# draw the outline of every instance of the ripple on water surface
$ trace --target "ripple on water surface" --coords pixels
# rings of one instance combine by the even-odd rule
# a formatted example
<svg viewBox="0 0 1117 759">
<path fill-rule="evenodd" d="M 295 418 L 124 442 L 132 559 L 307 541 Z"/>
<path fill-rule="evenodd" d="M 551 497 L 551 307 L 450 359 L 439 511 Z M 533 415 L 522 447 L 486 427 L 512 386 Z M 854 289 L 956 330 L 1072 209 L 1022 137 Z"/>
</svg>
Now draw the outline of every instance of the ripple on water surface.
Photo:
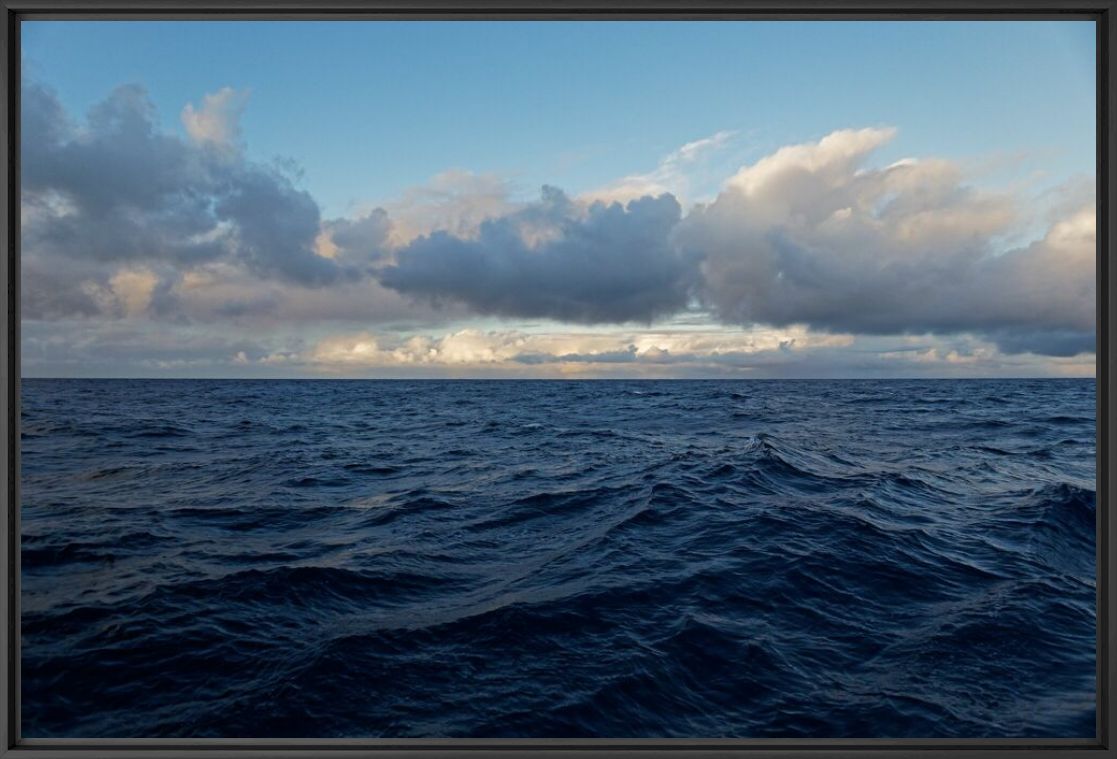
<svg viewBox="0 0 1117 759">
<path fill-rule="evenodd" d="M 936 737 L 1093 736 L 1094 727 L 1095 386 L 1092 381 L 596 382 L 429 382 L 28 380 L 23 383 L 23 729 L 26 736 Z"/>
</svg>

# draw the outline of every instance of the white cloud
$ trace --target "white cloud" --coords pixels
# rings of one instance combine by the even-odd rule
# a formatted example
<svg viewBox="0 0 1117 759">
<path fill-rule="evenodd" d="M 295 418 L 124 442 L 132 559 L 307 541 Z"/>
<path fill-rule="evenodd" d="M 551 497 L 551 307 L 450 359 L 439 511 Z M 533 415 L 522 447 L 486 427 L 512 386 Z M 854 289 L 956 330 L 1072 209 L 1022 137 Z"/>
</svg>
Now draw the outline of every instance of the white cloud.
<svg viewBox="0 0 1117 759">
<path fill-rule="evenodd" d="M 345 370 L 355 367 L 378 368 L 408 365 L 453 366 L 564 364 L 614 364 L 622 362 L 681 363 L 768 352 L 849 346 L 853 341 L 853 336 L 812 333 L 800 326 L 779 330 L 763 328 L 706 331 L 568 332 L 487 331 L 467 329 L 436 336 L 421 335 L 400 339 L 364 331 L 327 337 L 315 344 L 302 359 L 307 363 L 328 370 Z"/>
<path fill-rule="evenodd" d="M 800 174 L 809 174 L 826 181 L 840 181 L 855 171 L 860 161 L 873 150 L 892 139 L 897 130 L 890 128 L 845 129 L 830 133 L 817 142 L 786 146 L 751 165 L 743 167 L 726 182 L 726 188 L 741 190 L 748 197 L 762 194 L 780 196 L 784 185 L 789 184 Z"/>
<path fill-rule="evenodd" d="M 199 108 L 188 102 L 181 112 L 181 120 L 190 138 L 198 144 L 210 144 L 224 148 L 230 148 L 236 144 L 240 136 L 239 120 L 248 102 L 248 91 L 236 91 L 230 87 L 224 87 L 216 92 L 205 95 Z"/>
<path fill-rule="evenodd" d="M 666 193 L 674 195 L 683 205 L 687 205 L 695 185 L 701 176 L 710 172 L 712 167 L 705 163 L 717 157 L 737 134 L 733 131 L 720 131 L 710 136 L 687 143 L 661 159 L 656 169 L 648 173 L 627 176 L 601 187 L 578 194 L 578 200 L 588 204 L 597 201 L 608 203 L 624 203 L 647 196 L 656 196 Z M 725 171 L 719 166 L 713 171 Z"/>
<path fill-rule="evenodd" d="M 713 204 L 694 209 L 680 225 L 674 239 L 702 262 L 700 298 L 726 323 L 807 324 L 816 329 L 867 334 L 984 333 L 1007 350 L 1069 355 L 1093 351 L 1094 269 L 1095 242 L 1091 207 L 1080 208 L 1053 226 L 1043 240 L 1009 251 L 1000 251 L 993 243 L 1020 219 L 1020 201 L 1012 195 L 976 189 L 966 184 L 963 167 L 941 159 L 903 160 L 879 169 L 868 165 L 871 153 L 896 135 L 892 128 L 836 131 L 815 143 L 785 147 L 735 173 Z"/>
</svg>

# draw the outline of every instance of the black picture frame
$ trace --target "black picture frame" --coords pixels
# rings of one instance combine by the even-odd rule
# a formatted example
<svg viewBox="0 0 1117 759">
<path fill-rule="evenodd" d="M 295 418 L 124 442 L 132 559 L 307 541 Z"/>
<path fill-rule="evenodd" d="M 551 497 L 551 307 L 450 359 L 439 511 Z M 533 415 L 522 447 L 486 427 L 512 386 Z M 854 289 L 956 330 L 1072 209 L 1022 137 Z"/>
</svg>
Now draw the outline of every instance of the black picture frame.
<svg viewBox="0 0 1117 759">
<path fill-rule="evenodd" d="M 1117 542 L 1110 498 L 1110 477 L 1115 465 L 1110 400 L 1115 392 L 1114 350 L 1117 328 L 1111 302 L 1116 276 L 1107 265 L 1117 210 L 1109 195 L 1117 169 L 1111 147 L 1117 137 L 1117 110 L 1114 105 L 1115 64 L 1110 52 L 1117 43 L 1117 0 L 43 0 L 1 0 L 0 46 L 4 63 L 0 119 L 4 148 L 0 227 L 6 248 L 0 268 L 1 355 L 0 406 L 5 422 L 0 448 L 4 482 L 0 528 L 0 583 L 5 597 L 0 609 L 0 757 L 107 759 L 121 757 L 233 759 L 239 757 L 368 759 L 482 756 L 596 759 L 628 757 L 718 757 L 840 759 L 863 757 L 930 759 L 1005 759 L 1031 752 L 1055 759 L 1117 757 L 1113 695 L 1117 687 L 1117 671 L 1111 657 L 1117 642 L 1117 582 L 1113 552 Z M 731 20 L 737 19 L 794 20 L 967 20 L 1086 19 L 1097 23 L 1097 401 L 1097 662 L 1096 739 L 978 739 L 970 740 L 844 739 L 822 740 L 776 739 L 305 739 L 23 739 L 20 734 L 20 481 L 19 167 L 20 21 L 50 19 L 160 19 L 355 20 L 371 19 L 534 20 L 580 19 Z"/>
</svg>

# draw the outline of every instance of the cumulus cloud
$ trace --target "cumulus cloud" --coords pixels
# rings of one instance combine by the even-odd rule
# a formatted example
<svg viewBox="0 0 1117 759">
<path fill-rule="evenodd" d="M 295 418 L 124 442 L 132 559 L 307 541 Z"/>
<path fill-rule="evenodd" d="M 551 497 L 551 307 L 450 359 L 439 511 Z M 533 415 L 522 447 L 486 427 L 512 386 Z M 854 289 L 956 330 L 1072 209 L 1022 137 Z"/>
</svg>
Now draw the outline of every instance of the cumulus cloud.
<svg viewBox="0 0 1117 759">
<path fill-rule="evenodd" d="M 673 196 L 643 197 L 626 205 L 595 203 L 588 206 L 574 201 L 557 189 L 545 187 L 540 201 L 515 212 L 481 223 L 476 239 L 461 238 L 441 231 L 418 238 L 395 253 L 396 263 L 378 270 L 381 283 L 402 293 L 427 299 L 462 301 L 479 314 L 550 319 L 578 323 L 647 321 L 676 312 L 686 307 L 695 267 L 671 242 L 671 232 L 680 220 L 681 208 Z"/>
<path fill-rule="evenodd" d="M 390 243 L 397 246 L 405 245 L 418 237 L 441 231 L 457 237 L 475 239 L 483 222 L 506 215 L 520 209 L 523 205 L 512 200 L 512 187 L 506 179 L 492 174 L 481 174 L 458 169 L 439 173 L 424 184 L 406 189 L 401 195 L 382 204 L 382 211 L 391 218 L 392 224 Z"/>
<path fill-rule="evenodd" d="M 1021 203 L 1011 195 L 974 189 L 958 164 L 938 159 L 908 159 L 880 168 L 868 165 L 874 151 L 896 136 L 891 127 L 836 131 L 815 142 L 785 147 L 733 173 L 712 203 L 695 207 L 685 218 L 672 195 L 638 197 L 625 205 L 571 198 L 549 189 L 542 201 L 485 221 L 469 238 L 445 232 L 419 237 L 396 251 L 396 262 L 377 272 L 383 285 L 409 295 L 464 303 L 476 313 L 583 323 L 649 322 L 698 302 L 718 321 L 731 324 L 808 325 L 816 330 L 870 334 L 982 334 L 1006 351 L 1073 355 L 1094 350 L 1095 240 L 1092 206 L 1080 207 L 1051 226 L 1044 238 L 1016 250 L 1000 250 L 996 243 L 1021 221 Z M 664 165 L 674 166 L 726 139 L 721 135 L 677 150 Z"/>
<path fill-rule="evenodd" d="M 344 271 L 335 261 L 318 255 L 314 247 L 320 226 L 319 208 L 309 193 L 296 189 L 277 172 L 254 168 L 237 172 L 229 178 L 214 206 L 215 215 L 218 220 L 232 222 L 230 241 L 235 256 L 251 270 L 263 276 L 270 276 L 308 285 L 320 285 L 335 282 L 343 277 Z"/>
<path fill-rule="evenodd" d="M 321 225 L 318 204 L 277 168 L 251 162 L 226 142 L 235 136 L 236 93 L 225 89 L 207 99 L 200 110 L 184 112 L 191 141 L 158 131 L 154 109 L 141 87 L 121 86 L 90 111 L 84 125 L 71 121 L 51 92 L 33 83 L 25 83 L 22 96 L 22 240 L 26 270 L 27 315 L 50 318 L 99 312 L 94 292 L 107 287 L 120 268 L 142 265 L 166 275 L 215 261 L 229 261 L 257 275 L 312 287 L 332 283 L 348 275 L 339 263 L 318 255 L 314 247 Z"/>
<path fill-rule="evenodd" d="M 980 191 L 966 185 L 960 167 L 943 160 L 905 160 L 880 169 L 866 166 L 871 153 L 895 134 L 891 129 L 839 130 L 816 143 L 787 147 L 737 172 L 712 204 L 694 209 L 676 231 L 679 244 L 702 261 L 701 299 L 726 323 L 805 324 L 815 329 L 875 334 L 976 332 L 990 337 L 1004 349 L 1066 355 L 1094 350 L 1094 213 L 1091 206 L 1052 226 L 1045 238 L 1020 249 L 999 252 L 993 242 L 1018 220 L 1018 205 L 1011 196 Z"/>
<path fill-rule="evenodd" d="M 181 120 L 189 136 L 197 143 L 208 143 L 223 148 L 232 147 L 240 138 L 239 120 L 247 104 L 248 93 L 225 87 L 216 92 L 205 95 L 201 106 L 197 108 L 189 103 L 182 109 Z"/>
<path fill-rule="evenodd" d="M 213 323 L 310 332 L 326 322 L 347 322 L 361 338 L 350 345 L 344 335 L 311 349 L 264 350 L 247 342 L 229 354 L 245 367 L 288 364 L 366 366 L 368 356 L 388 366 L 732 365 L 768 354 L 788 366 L 788 354 L 835 357 L 849 336 L 937 336 L 921 364 L 950 368 L 1022 353 L 1067 358 L 1094 352 L 1096 230 L 1093 188 L 1082 183 L 1044 202 L 1054 215 L 1038 234 L 1044 215 L 1029 213 L 1019 195 L 975 188 L 960 164 L 935 158 L 911 158 L 880 167 L 873 153 L 897 136 L 892 128 L 839 130 L 813 142 L 787 146 L 737 169 L 725 159 L 735 133 L 721 132 L 671 151 L 654 169 L 573 197 L 547 186 L 537 200 L 516 199 L 507 179 L 455 169 L 347 218 L 323 219 L 317 202 L 282 168 L 249 160 L 238 126 L 248 96 L 226 87 L 182 109 L 186 137 L 160 131 L 152 104 L 141 87 L 121 86 L 77 121 L 47 88 L 23 83 L 21 196 L 23 316 L 33 320 L 147 320 L 186 325 Z M 613 327 L 609 337 L 461 330 L 402 342 L 368 330 L 391 323 L 443 327 L 479 316 Z M 632 330 L 632 324 L 654 324 L 683 314 L 707 320 L 707 339 L 733 344 L 689 344 Z M 699 176 L 722 176 L 709 201 L 683 210 Z M 789 339 L 754 351 L 741 342 L 778 334 Z"/>
<path fill-rule="evenodd" d="M 360 216 L 350 219 L 346 218 L 331 220 L 324 223 L 316 241 L 316 251 L 322 256 L 335 261 L 352 263 L 357 266 L 360 273 L 367 273 L 368 266 L 383 257 L 388 249 L 389 240 L 394 225 L 383 208 L 375 208 Z"/>
</svg>

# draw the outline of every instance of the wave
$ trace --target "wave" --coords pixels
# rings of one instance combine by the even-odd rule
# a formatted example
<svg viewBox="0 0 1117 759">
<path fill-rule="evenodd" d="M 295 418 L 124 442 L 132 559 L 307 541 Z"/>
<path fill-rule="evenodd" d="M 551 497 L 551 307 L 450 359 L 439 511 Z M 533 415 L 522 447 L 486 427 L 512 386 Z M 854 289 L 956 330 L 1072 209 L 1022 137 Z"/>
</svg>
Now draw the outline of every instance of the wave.
<svg viewBox="0 0 1117 759">
<path fill-rule="evenodd" d="M 55 543 L 49 538 L 45 540 L 25 537 L 20 555 L 22 566 L 26 569 L 43 569 L 79 563 L 113 563 L 120 557 L 158 550 L 158 546 L 169 541 L 169 537 L 157 535 L 147 531 L 133 531 L 103 540 L 72 541 L 62 544 Z"/>
<path fill-rule="evenodd" d="M 126 437 L 135 438 L 158 438 L 181 437 L 188 437 L 192 434 L 190 430 L 181 426 L 168 423 L 159 423 L 142 427 L 138 429 L 134 429 L 121 431 Z"/>
<path fill-rule="evenodd" d="M 35 737 L 372 736 L 579 737 L 1013 737 L 1078 735 L 1093 729 L 1095 612 L 1094 383 L 982 382 L 349 383 L 29 381 L 24 387 L 22 605 L 24 734 Z"/>
</svg>

